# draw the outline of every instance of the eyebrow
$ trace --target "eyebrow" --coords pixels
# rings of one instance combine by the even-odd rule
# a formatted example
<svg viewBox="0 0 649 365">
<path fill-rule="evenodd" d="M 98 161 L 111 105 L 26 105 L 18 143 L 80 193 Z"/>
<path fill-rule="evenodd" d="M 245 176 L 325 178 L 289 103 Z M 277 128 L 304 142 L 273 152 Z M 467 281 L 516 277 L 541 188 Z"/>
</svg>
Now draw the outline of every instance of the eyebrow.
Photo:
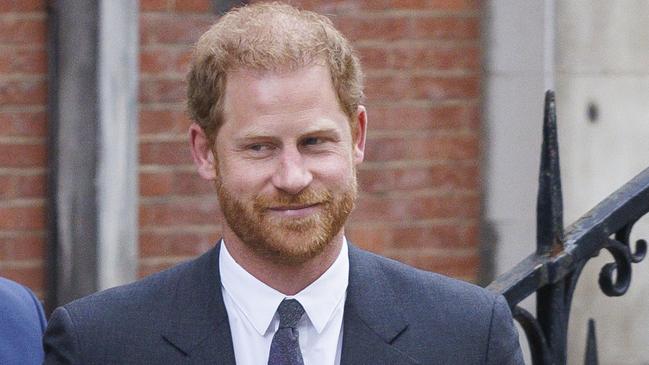
<svg viewBox="0 0 649 365">
<path fill-rule="evenodd" d="M 243 135 L 234 140 L 241 141 L 255 140 L 276 139 L 280 139 L 275 135 L 269 134 L 265 131 L 257 130 L 252 130 L 247 132 Z M 334 128 L 327 128 L 319 129 L 315 128 L 311 130 L 307 130 L 300 134 L 300 137 L 320 134 L 333 135 L 338 135 L 338 130 Z"/>
<path fill-rule="evenodd" d="M 307 131 L 307 132 L 303 134 L 303 136 L 307 136 L 317 134 L 337 135 L 338 134 L 338 130 L 334 128 L 325 128 L 323 129 L 315 129 L 311 131 Z"/>
</svg>

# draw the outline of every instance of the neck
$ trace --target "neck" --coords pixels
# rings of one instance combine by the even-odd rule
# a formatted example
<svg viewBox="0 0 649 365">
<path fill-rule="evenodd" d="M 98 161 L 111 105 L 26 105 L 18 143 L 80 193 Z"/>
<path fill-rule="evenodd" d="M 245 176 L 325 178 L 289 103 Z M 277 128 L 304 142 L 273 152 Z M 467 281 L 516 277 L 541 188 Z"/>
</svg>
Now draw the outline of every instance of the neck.
<svg viewBox="0 0 649 365">
<path fill-rule="evenodd" d="M 319 255 L 302 263 L 296 264 L 281 264 L 273 262 L 253 251 L 230 230 L 226 228 L 222 234 L 228 251 L 234 260 L 250 274 L 265 284 L 286 295 L 291 296 L 297 294 L 320 277 L 334 262 L 338 256 L 342 247 L 343 239 L 343 230 L 339 232 Z"/>
</svg>

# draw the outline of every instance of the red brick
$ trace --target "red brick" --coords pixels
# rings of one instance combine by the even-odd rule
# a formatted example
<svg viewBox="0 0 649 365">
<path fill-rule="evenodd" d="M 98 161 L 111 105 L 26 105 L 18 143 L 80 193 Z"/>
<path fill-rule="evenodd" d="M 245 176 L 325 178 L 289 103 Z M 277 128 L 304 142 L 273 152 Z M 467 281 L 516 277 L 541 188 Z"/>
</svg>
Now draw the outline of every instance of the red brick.
<svg viewBox="0 0 649 365">
<path fill-rule="evenodd" d="M 42 265 L 37 266 L 19 267 L 0 267 L 0 276 L 1 276 L 19 283 L 26 286 L 35 291 L 44 290 L 45 274 Z"/>
<path fill-rule="evenodd" d="M 0 0 L 0 12 L 34 12 L 38 11 L 41 12 L 46 10 L 46 0 Z"/>
<path fill-rule="evenodd" d="M 144 197 L 153 196 L 170 195 L 173 190 L 173 172 L 161 172 L 157 173 L 139 173 L 139 189 L 140 195 Z"/>
<path fill-rule="evenodd" d="M 465 256 L 461 255 L 457 256 L 453 255 L 438 255 L 421 253 L 413 254 L 402 254 L 396 253 L 389 256 L 394 259 L 424 270 L 435 272 L 448 276 L 455 277 L 459 277 L 473 281 L 477 276 L 480 264 L 480 260 L 477 254 L 467 255 Z"/>
<path fill-rule="evenodd" d="M 197 199 L 174 201 L 169 201 L 157 203 L 146 203 L 140 205 L 140 214 L 139 219 L 141 227 L 178 227 L 190 225 L 200 225 L 215 226 L 221 223 L 221 215 L 218 208 L 217 197 L 206 199 Z"/>
<path fill-rule="evenodd" d="M 350 241 L 350 242 L 359 247 L 376 253 L 384 252 L 392 246 L 395 239 L 393 228 L 384 226 L 361 226 L 350 222 L 345 229 L 345 235 Z"/>
<path fill-rule="evenodd" d="M 0 167 L 41 167 L 46 165 L 46 149 L 45 144 L 0 144 Z"/>
<path fill-rule="evenodd" d="M 436 47 L 421 47 L 399 48 L 393 50 L 393 63 L 389 66 L 396 69 L 406 69 L 410 70 L 423 69 L 449 71 L 475 71 L 480 69 L 479 59 L 480 55 L 478 46 L 449 47 L 447 46 L 438 46 Z"/>
<path fill-rule="evenodd" d="M 173 192 L 180 195 L 211 194 L 217 196 L 213 182 L 205 180 L 199 175 L 197 171 L 192 171 L 190 172 L 180 172 L 175 174 Z"/>
<path fill-rule="evenodd" d="M 471 75 L 467 76 L 446 76 L 410 75 L 395 75 L 393 76 L 368 76 L 366 82 L 366 94 L 368 103 L 391 102 L 395 100 L 414 100 L 443 101 L 453 99 L 475 99 L 479 97 L 480 93 L 480 88 L 479 77 Z"/>
<path fill-rule="evenodd" d="M 140 52 L 140 70 L 145 75 L 151 75 L 171 73 L 182 74 L 183 76 L 189 71 L 189 62 L 191 54 L 191 50 L 189 47 L 183 48 L 173 47 L 175 48 L 165 48 L 145 49 Z"/>
<path fill-rule="evenodd" d="M 47 69 L 47 63 L 46 54 L 44 49 L 16 49 L 11 52 L 6 52 L 0 53 L 0 74 L 20 73 L 37 74 L 45 74 Z"/>
<path fill-rule="evenodd" d="M 466 17 L 436 16 L 423 16 L 413 17 L 402 15 L 379 17 L 366 17 L 353 14 L 351 15 L 340 15 L 332 19 L 337 28 L 352 41 L 358 41 L 373 40 L 378 41 L 411 40 L 478 40 L 480 35 L 479 20 L 477 16 Z"/>
<path fill-rule="evenodd" d="M 36 175 L 0 175 L 0 199 L 32 198 L 44 197 L 46 193 L 46 179 L 44 174 L 40 174 Z"/>
<path fill-rule="evenodd" d="M 476 15 L 475 17 L 419 17 L 413 18 L 411 37 L 415 39 L 431 39 L 458 40 L 479 39 L 480 31 L 479 19 Z"/>
<path fill-rule="evenodd" d="M 140 0 L 140 9 L 142 12 L 153 11 L 164 11 L 169 10 L 170 6 L 170 1 L 172 0 Z"/>
<path fill-rule="evenodd" d="M 198 173 L 194 171 L 187 172 L 183 171 L 164 171 L 162 172 L 144 172 L 140 174 L 140 191 L 142 196 L 153 196 L 176 195 L 187 196 L 201 194 L 216 194 L 215 189 L 212 182 L 202 179 Z"/>
<path fill-rule="evenodd" d="M 373 70 L 388 69 L 392 67 L 394 62 L 393 57 L 393 52 L 387 48 L 387 44 L 379 46 L 368 46 L 356 47 L 356 50 L 362 64 L 364 71 Z"/>
<path fill-rule="evenodd" d="M 183 12 L 194 12 L 207 13 L 212 11 L 211 0 L 175 0 L 175 10 Z"/>
<path fill-rule="evenodd" d="M 175 103 L 184 102 L 186 99 L 186 85 L 184 79 L 152 79 L 150 80 L 144 80 L 140 82 L 140 95 L 139 99 L 141 103 Z"/>
<path fill-rule="evenodd" d="M 368 222 L 411 222 L 416 220 L 439 219 L 456 219 L 477 218 L 479 214 L 480 202 L 479 197 L 474 195 L 451 195 L 396 197 L 380 197 L 365 195 L 357 201 L 357 206 L 352 215 L 353 223 Z"/>
<path fill-rule="evenodd" d="M 479 47 L 475 45 L 455 46 L 451 45 L 421 46 L 409 46 L 385 47 L 389 45 L 382 46 L 364 46 L 357 49 L 360 55 L 362 64 L 366 70 L 386 69 L 413 70 L 464 71 L 478 71 L 480 68 L 480 58 Z"/>
<path fill-rule="evenodd" d="M 45 258 L 45 238 L 43 235 L 33 234 L 25 234 L 9 238 L 0 238 L 0 261 L 10 260 L 13 261 L 41 259 Z"/>
<path fill-rule="evenodd" d="M 480 109 L 478 106 L 472 106 L 474 107 L 470 108 L 469 113 L 467 125 L 468 129 L 476 131 L 480 131 L 481 129 L 482 121 Z"/>
<path fill-rule="evenodd" d="M 447 223 L 445 224 L 437 224 L 426 227 L 399 227 L 394 229 L 394 235 L 399 239 L 394 241 L 393 248 L 399 248 L 403 249 L 416 248 L 423 250 L 430 248 L 441 248 L 445 249 L 460 248 L 477 248 L 477 235 L 475 229 L 478 223 L 469 224 Z"/>
<path fill-rule="evenodd" d="M 162 263 L 154 264 L 146 264 L 140 263 L 138 270 L 138 277 L 141 278 L 145 277 L 172 267 L 182 262 L 190 259 L 192 257 L 182 257 L 175 260 Z"/>
<path fill-rule="evenodd" d="M 374 161 L 417 160 L 442 160 L 446 161 L 469 160 L 469 161 L 476 160 L 479 154 L 479 142 L 477 136 L 473 135 L 437 135 L 425 136 L 415 136 L 404 138 L 369 138 L 365 152 L 366 161 Z"/>
<path fill-rule="evenodd" d="M 473 11 L 479 8 L 478 0 L 332 0 L 328 1 L 316 0 L 294 0 L 291 3 L 303 8 L 314 10 L 325 14 L 334 13 L 356 12 L 366 10 L 384 10 L 388 9 L 409 10 L 428 10 L 451 11 Z"/>
<path fill-rule="evenodd" d="M 456 105 L 448 106 L 443 105 L 433 106 L 402 106 L 386 105 L 382 103 L 368 103 L 367 107 L 369 116 L 370 126 L 370 131 L 385 130 L 393 130 L 397 131 L 414 130 L 420 131 L 429 130 L 460 130 L 472 122 L 473 115 L 475 110 L 473 106 Z"/>
<path fill-rule="evenodd" d="M 212 248 L 219 238 L 219 234 L 216 230 L 213 232 L 173 232 L 165 233 L 145 232 L 140 234 L 139 244 L 140 246 L 140 257 L 146 258 L 151 257 L 178 256 L 196 256 L 201 254 Z"/>
<path fill-rule="evenodd" d="M 468 224 L 463 228 L 465 228 L 466 240 L 467 244 L 477 248 L 475 249 L 477 250 L 480 243 L 481 236 L 480 231 L 480 226 L 477 222 L 473 222 Z"/>
<path fill-rule="evenodd" d="M 331 18 L 337 28 L 352 42 L 366 40 L 371 40 L 392 41 L 400 39 L 408 39 L 411 28 L 411 18 L 402 16 L 394 17 L 374 18 L 360 17 L 353 15 L 343 15 Z"/>
<path fill-rule="evenodd" d="M 46 39 L 46 30 L 45 21 L 43 20 L 24 19 L 3 17 L 4 18 L 0 18 L 0 44 L 15 44 L 19 45 L 32 44 L 44 44 Z"/>
<path fill-rule="evenodd" d="M 166 165 L 179 165 L 192 164 L 193 161 L 189 147 L 189 142 L 144 142 L 139 145 L 140 163 L 144 165 L 155 164 Z"/>
<path fill-rule="evenodd" d="M 479 0 L 426 0 L 420 2 L 424 2 L 428 9 L 429 8 L 438 10 L 459 11 L 468 11 L 477 10 L 480 8 L 480 4 Z M 392 0 L 398 3 L 400 0 Z"/>
<path fill-rule="evenodd" d="M 414 167 L 399 169 L 383 169 L 363 170 L 362 167 L 359 171 L 359 179 L 362 192 L 375 193 L 386 193 L 391 191 L 425 189 L 430 188 L 445 190 L 474 190 L 478 185 L 478 167 L 473 165 L 441 164 L 427 167 Z"/>
<path fill-rule="evenodd" d="M 31 112 L 14 112 L 0 111 L 0 136 L 13 137 L 13 136 L 26 137 L 45 137 L 47 132 L 46 117 L 46 113 L 43 111 Z"/>
<path fill-rule="evenodd" d="M 46 216 L 45 208 L 42 206 L 14 207 L 0 207 L 0 230 L 40 230 L 45 228 Z"/>
<path fill-rule="evenodd" d="M 175 14 L 157 14 L 153 16 L 144 13 L 140 18 L 140 33 L 142 45 L 157 44 L 175 44 L 190 45 L 194 44 L 203 33 L 213 24 L 216 18 L 215 15 L 204 14 L 197 15 L 185 13 L 181 15 Z"/>
<path fill-rule="evenodd" d="M 351 223 L 346 229 L 345 234 L 355 245 L 378 253 L 401 249 L 419 249 L 423 251 L 433 248 L 437 249 L 470 248 L 477 248 L 478 237 L 476 227 L 477 223 L 470 224 L 444 223 L 421 227 L 357 226 Z"/>
<path fill-rule="evenodd" d="M 191 125 L 191 121 L 185 111 L 175 110 L 152 110 L 145 107 L 140 109 L 139 126 L 141 135 L 169 134 L 182 135 L 187 135 L 189 126 Z"/>
<path fill-rule="evenodd" d="M 8 80 L 0 81 L 0 105 L 42 105 L 46 104 L 47 92 L 46 84 L 44 80 Z"/>
</svg>

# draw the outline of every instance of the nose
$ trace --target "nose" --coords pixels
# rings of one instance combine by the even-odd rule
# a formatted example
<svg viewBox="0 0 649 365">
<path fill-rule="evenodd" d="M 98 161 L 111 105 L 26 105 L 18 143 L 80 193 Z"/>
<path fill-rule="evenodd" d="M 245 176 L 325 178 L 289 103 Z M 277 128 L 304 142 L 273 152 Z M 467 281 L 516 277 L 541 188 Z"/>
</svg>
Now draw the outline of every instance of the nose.
<svg viewBox="0 0 649 365">
<path fill-rule="evenodd" d="M 273 176 L 272 181 L 273 185 L 278 189 L 290 194 L 297 194 L 305 188 L 312 182 L 313 176 L 305 164 L 304 158 L 296 148 L 285 148 L 282 152 L 278 166 Z"/>
</svg>

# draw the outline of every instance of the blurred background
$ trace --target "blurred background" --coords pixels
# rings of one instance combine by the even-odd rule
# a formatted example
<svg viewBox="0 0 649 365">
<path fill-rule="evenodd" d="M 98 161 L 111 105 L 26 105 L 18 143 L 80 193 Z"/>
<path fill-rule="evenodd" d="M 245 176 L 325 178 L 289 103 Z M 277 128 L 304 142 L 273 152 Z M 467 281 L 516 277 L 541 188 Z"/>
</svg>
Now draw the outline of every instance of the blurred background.
<svg viewBox="0 0 649 365">
<path fill-rule="evenodd" d="M 294 0 L 289 3 L 326 14 L 353 43 L 364 64 L 369 125 L 366 160 L 358 170 L 362 194 L 347 229 L 349 237 L 356 245 L 418 267 L 484 285 L 535 250 L 535 212 L 544 90 L 556 89 L 566 227 L 649 164 L 649 0 Z M 219 238 L 221 219 L 213 187 L 195 173 L 188 147 L 184 80 L 193 42 L 236 0 L 0 0 L 0 274 L 34 289 L 50 309 L 82 295 L 149 275 L 209 250 Z M 569 364 L 582 363 L 587 318 L 596 318 L 601 364 L 649 364 L 649 263 L 636 264 L 628 294 L 616 299 L 605 297 L 597 286 L 598 271 L 612 257 L 605 253 L 587 265 L 575 294 L 569 332 Z M 649 237 L 649 219 L 643 219 L 634 230 L 639 239 Z M 533 308 L 533 297 L 524 304 Z"/>
</svg>

